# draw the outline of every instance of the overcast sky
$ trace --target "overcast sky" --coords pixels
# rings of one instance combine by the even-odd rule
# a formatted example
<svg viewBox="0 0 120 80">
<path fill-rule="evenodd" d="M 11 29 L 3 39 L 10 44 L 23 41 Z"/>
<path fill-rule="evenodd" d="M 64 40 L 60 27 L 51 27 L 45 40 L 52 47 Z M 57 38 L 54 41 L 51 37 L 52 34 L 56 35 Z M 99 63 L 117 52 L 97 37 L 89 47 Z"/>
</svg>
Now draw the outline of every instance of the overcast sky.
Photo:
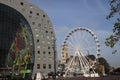
<svg viewBox="0 0 120 80">
<path fill-rule="evenodd" d="M 106 20 L 106 17 L 110 11 L 109 0 L 27 0 L 38 7 L 44 11 L 49 17 L 51 21 L 54 28 L 57 41 L 58 57 L 60 56 L 60 47 L 62 43 L 62 42 L 67 34 L 73 29 L 79 26 L 82 27 L 88 28 L 93 31 L 97 36 L 100 42 L 101 48 L 101 56 L 105 58 L 110 64 L 112 66 L 120 66 L 120 49 L 117 54 L 112 54 L 112 52 L 115 48 L 114 49 L 108 48 L 104 44 L 106 37 L 112 33 L 113 24 L 115 20 L 114 19 L 108 20 Z M 116 48 L 119 48 L 120 46 L 117 45 Z"/>
</svg>

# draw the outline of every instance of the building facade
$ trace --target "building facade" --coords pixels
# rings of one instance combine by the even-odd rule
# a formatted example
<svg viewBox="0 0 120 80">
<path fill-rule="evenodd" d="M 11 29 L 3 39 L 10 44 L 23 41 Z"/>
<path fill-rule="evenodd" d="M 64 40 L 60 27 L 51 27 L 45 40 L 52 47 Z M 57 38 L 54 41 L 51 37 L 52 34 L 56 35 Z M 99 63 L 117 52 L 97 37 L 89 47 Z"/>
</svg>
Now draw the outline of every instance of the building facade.
<svg viewBox="0 0 120 80">
<path fill-rule="evenodd" d="M 45 12 L 37 7 L 36 7 L 30 3 L 25 0 L 0 0 L 0 60 L 0 68 L 10 67 L 15 68 L 19 66 L 20 67 L 19 69 L 17 68 L 19 72 L 23 72 L 20 70 L 25 69 L 27 69 L 28 66 L 29 68 L 28 64 L 32 64 L 32 65 L 29 69 L 33 70 L 32 71 L 32 76 L 33 78 L 35 74 L 40 72 L 44 74 L 46 74 L 50 72 L 54 72 L 55 68 L 56 53 L 55 34 L 51 23 L 49 18 Z"/>
<path fill-rule="evenodd" d="M 70 57 L 70 53 L 69 49 L 67 45 L 62 45 L 61 48 L 61 54 L 60 52 L 61 55 L 60 60 L 61 64 L 66 64 L 67 59 L 71 58 Z"/>
</svg>

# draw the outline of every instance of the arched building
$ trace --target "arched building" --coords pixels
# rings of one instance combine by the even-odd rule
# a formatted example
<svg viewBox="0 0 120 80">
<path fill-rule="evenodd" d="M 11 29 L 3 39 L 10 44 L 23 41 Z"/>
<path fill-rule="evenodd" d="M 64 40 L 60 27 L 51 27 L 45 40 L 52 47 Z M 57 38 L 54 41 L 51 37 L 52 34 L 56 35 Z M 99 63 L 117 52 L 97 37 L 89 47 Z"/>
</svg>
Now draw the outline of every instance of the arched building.
<svg viewBox="0 0 120 80">
<path fill-rule="evenodd" d="M 30 3 L 25 0 L 0 0 L 0 69 L 2 70 L 7 68 L 8 67 L 10 68 L 8 69 L 13 69 L 21 73 L 26 69 L 27 71 L 32 73 L 32 77 L 34 77 L 35 73 L 41 72 L 42 73 L 46 73 L 46 74 L 52 71 L 53 72 L 55 68 L 55 64 L 56 54 L 55 34 L 51 23 L 49 18 L 45 12 L 44 14 L 44 11 L 36 7 Z"/>
</svg>

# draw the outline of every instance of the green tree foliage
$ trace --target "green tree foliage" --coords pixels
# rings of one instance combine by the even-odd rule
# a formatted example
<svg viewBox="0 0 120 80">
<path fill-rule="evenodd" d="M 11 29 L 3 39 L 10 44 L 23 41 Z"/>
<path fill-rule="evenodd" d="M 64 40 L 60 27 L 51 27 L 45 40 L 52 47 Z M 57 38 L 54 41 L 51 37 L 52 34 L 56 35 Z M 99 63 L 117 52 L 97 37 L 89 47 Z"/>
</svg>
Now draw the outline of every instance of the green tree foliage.
<svg viewBox="0 0 120 80">
<path fill-rule="evenodd" d="M 120 67 L 119 67 L 115 69 L 114 68 L 114 72 L 119 72 L 120 74 Z"/>
<path fill-rule="evenodd" d="M 120 75 L 120 67 L 119 67 L 115 69 L 109 74 L 116 75 Z"/>
<path fill-rule="evenodd" d="M 95 55 L 87 55 L 88 58 L 94 61 L 95 61 L 96 58 Z"/>
<path fill-rule="evenodd" d="M 112 48 L 117 44 L 115 43 L 120 42 L 120 0 L 111 0 L 110 3 L 111 10 L 109 14 L 106 18 L 108 19 L 115 18 L 116 20 L 114 24 L 113 30 L 113 34 L 112 34 L 107 38 L 105 43 L 106 45 L 107 46 Z M 112 52 L 114 53 L 118 51 L 116 51 L 116 50 Z M 120 45 L 120 44 L 119 43 L 119 45 Z"/>
<path fill-rule="evenodd" d="M 105 73 L 108 73 L 110 69 L 110 66 L 106 59 L 102 57 L 98 58 L 98 60 L 100 65 L 104 65 L 105 69 Z"/>
</svg>

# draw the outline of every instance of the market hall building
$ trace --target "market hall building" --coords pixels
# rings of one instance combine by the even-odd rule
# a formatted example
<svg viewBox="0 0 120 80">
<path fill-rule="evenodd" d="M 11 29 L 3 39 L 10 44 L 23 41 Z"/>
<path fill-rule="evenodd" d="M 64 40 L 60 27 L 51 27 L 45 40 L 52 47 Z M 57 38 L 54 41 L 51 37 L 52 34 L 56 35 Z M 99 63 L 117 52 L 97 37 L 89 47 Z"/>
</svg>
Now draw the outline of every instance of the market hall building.
<svg viewBox="0 0 120 80">
<path fill-rule="evenodd" d="M 36 7 L 30 3 L 25 0 L 0 0 L 0 72 L 1 74 L 4 70 L 6 71 L 8 70 L 14 72 L 24 74 L 26 71 L 26 73 L 30 73 L 33 78 L 35 74 L 40 72 L 44 74 L 46 74 L 50 72 L 54 72 L 55 68 L 55 61 L 53 60 L 56 60 L 56 45 L 55 40 L 56 42 L 55 35 L 55 34 L 51 23 L 49 18 L 45 12 L 44 14 L 44 11 Z"/>
</svg>

